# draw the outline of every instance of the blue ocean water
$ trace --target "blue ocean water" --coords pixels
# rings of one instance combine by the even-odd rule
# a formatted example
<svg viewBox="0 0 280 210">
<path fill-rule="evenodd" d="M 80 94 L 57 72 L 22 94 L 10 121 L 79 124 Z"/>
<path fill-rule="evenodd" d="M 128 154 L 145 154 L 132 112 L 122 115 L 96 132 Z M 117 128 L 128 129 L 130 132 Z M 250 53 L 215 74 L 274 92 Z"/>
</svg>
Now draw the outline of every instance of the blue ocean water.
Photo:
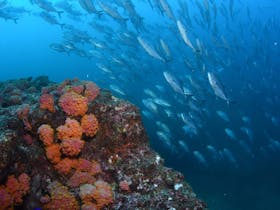
<svg viewBox="0 0 280 210">
<path fill-rule="evenodd" d="M 279 163 L 280 157 L 280 77 L 279 66 L 280 42 L 279 1 L 263 0 L 177 0 L 108 0 L 104 1 L 46 0 L 0 0 L 0 64 L 1 80 L 47 75 L 51 80 L 59 82 L 69 78 L 78 78 L 82 80 L 94 80 L 101 88 L 109 89 L 117 96 L 131 101 L 139 107 L 153 148 L 163 156 L 167 165 L 182 172 L 199 197 L 206 201 L 210 210 L 235 210 L 252 209 L 257 210 L 280 209 L 280 167 Z M 83 2 L 93 3 L 88 5 Z"/>
</svg>

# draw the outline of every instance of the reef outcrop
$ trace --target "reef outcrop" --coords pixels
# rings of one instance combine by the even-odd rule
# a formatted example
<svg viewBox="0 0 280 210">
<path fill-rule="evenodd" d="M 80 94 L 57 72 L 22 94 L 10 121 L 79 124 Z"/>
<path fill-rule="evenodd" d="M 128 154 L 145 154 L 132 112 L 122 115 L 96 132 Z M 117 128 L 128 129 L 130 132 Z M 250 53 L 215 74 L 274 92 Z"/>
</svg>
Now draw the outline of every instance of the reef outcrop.
<svg viewBox="0 0 280 210">
<path fill-rule="evenodd" d="M 39 77 L 0 82 L 0 209 L 73 209 L 178 209 L 205 209 L 206 205 L 196 197 L 190 186 L 185 182 L 182 174 L 164 166 L 164 160 L 149 147 L 148 137 L 142 124 L 139 109 L 128 102 L 115 97 L 108 91 L 99 89 L 97 85 L 89 81 L 67 80 L 60 84 L 50 82 L 47 77 Z"/>
</svg>

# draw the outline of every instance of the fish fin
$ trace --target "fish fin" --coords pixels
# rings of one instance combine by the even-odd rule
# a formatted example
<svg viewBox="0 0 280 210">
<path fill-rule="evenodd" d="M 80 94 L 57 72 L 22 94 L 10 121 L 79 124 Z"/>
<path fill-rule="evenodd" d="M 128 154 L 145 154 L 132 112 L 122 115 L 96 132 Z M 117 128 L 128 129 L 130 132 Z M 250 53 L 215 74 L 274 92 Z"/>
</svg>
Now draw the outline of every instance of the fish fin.
<svg viewBox="0 0 280 210">
<path fill-rule="evenodd" d="M 17 20 L 20 18 L 17 18 L 13 19 L 15 24 L 17 24 Z"/>
<path fill-rule="evenodd" d="M 229 108 L 231 107 L 231 105 L 237 104 L 237 101 L 229 99 L 226 101 Z"/>
<path fill-rule="evenodd" d="M 168 63 L 172 61 L 172 58 L 166 58 L 164 59 L 166 63 Z"/>
</svg>

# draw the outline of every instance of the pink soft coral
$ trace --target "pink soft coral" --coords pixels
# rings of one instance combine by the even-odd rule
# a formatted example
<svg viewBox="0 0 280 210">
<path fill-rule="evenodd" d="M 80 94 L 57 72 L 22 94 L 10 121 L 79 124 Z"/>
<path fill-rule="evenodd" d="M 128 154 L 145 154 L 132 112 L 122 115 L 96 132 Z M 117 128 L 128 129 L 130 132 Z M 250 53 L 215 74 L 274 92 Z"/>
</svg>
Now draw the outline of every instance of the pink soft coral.
<svg viewBox="0 0 280 210">
<path fill-rule="evenodd" d="M 99 95 L 100 91 L 99 87 L 94 83 L 89 81 L 86 84 L 85 94 L 84 92 L 85 98 L 86 96 L 89 102 L 93 101 L 98 95 Z"/>
</svg>

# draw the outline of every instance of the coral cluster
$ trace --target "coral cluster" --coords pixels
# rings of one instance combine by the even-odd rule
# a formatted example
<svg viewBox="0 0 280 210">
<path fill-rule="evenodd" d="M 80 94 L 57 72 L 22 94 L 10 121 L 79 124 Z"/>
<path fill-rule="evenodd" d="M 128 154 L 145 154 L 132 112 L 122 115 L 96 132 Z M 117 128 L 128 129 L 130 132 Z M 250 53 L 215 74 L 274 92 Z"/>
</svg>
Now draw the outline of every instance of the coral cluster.
<svg viewBox="0 0 280 210">
<path fill-rule="evenodd" d="M 99 93 L 99 89 L 92 81 L 85 84 L 85 91 L 83 85 L 71 86 L 68 85 L 61 89 L 62 94 L 59 99 L 58 104 L 62 111 L 66 113 L 67 117 L 64 124 L 59 126 L 54 130 L 49 124 L 42 124 L 38 129 L 39 138 L 43 143 L 45 147 L 47 159 L 54 164 L 54 168 L 60 173 L 66 175 L 71 175 L 66 184 L 70 189 L 74 188 L 78 188 L 83 185 L 89 185 L 94 187 L 87 196 L 91 197 L 91 199 L 84 203 L 83 198 L 79 198 L 83 201 L 83 209 L 95 206 L 98 210 L 99 209 L 113 202 L 113 193 L 112 189 L 108 183 L 98 179 L 94 176 L 102 172 L 100 164 L 95 161 L 91 161 L 81 158 L 77 158 L 86 143 L 82 138 L 83 133 L 87 137 L 93 137 L 96 135 L 99 126 L 98 121 L 94 114 L 86 114 L 88 110 L 88 101 L 93 101 Z M 44 200 L 45 204 L 44 208 L 49 209 L 70 209 L 77 209 L 77 202 L 68 190 L 66 186 L 61 185 L 60 183 L 54 182 L 49 186 L 51 196 L 49 200 L 43 199 L 47 196 L 43 196 L 41 200 Z M 43 94 L 40 99 L 40 108 L 44 108 L 51 111 L 50 107 L 54 107 L 54 103 L 50 103 L 50 94 Z M 81 123 L 72 117 L 80 117 Z M 86 96 L 83 96 L 83 91 Z M 69 207 L 67 204 L 69 201 Z"/>
<path fill-rule="evenodd" d="M 10 175 L 7 180 L 5 185 L 0 185 L 0 205 L 1 203 L 0 209 L 10 209 L 14 207 L 15 206 L 21 205 L 23 201 L 23 197 L 29 192 L 30 186 L 30 178 L 27 174 L 23 173 L 17 178 L 13 175 Z"/>
<path fill-rule="evenodd" d="M 80 190 L 79 195 L 81 199 L 83 204 L 82 208 L 87 210 L 90 206 L 92 209 L 100 209 L 105 206 L 113 202 L 113 195 L 111 186 L 107 183 L 103 181 L 99 180 L 94 183 L 94 185 L 90 184 L 85 184 L 80 186 Z"/>
<path fill-rule="evenodd" d="M 56 130 L 57 131 L 57 135 L 58 139 L 63 140 L 61 141 L 74 138 L 79 139 L 82 137 L 82 129 L 79 122 L 77 120 L 69 118 L 67 118 L 64 125 L 59 126 Z"/>
<path fill-rule="evenodd" d="M 54 130 L 50 127 L 52 126 L 44 124 L 42 125 L 38 128 L 38 132 L 40 140 L 44 143 L 45 146 L 51 146 L 53 144 L 54 138 Z"/>
<path fill-rule="evenodd" d="M 63 110 L 65 113 L 71 116 L 82 116 L 87 112 L 88 108 L 88 102 L 87 98 L 73 91 L 69 91 L 71 92 L 67 92 L 62 95 L 59 100 L 59 105 Z"/>
<path fill-rule="evenodd" d="M 99 89 L 92 81 L 67 80 L 60 84 L 50 83 L 46 77 L 39 77 L 0 83 L 0 99 L 4 97 L 4 103 L 0 104 L 0 152 L 0 209 L 58 209 L 62 210 L 75 209 L 89 210 L 101 209 L 193 209 L 200 210 L 205 208 L 204 203 L 197 198 L 181 174 L 163 166 L 163 161 L 156 153 L 149 148 L 148 140 L 143 127 L 138 109 L 128 102 L 115 98 L 107 91 Z"/>
<path fill-rule="evenodd" d="M 81 125 L 83 132 L 86 136 L 92 137 L 95 136 L 98 130 L 98 121 L 94 114 L 90 114 L 88 115 L 84 115 L 81 120 Z"/>
<path fill-rule="evenodd" d="M 70 193 L 70 192 L 67 187 L 56 181 L 55 181 L 48 185 L 48 189 L 50 193 L 50 197 L 51 196 L 49 200 L 45 201 L 46 203 L 43 207 L 44 209 L 49 210 L 53 210 L 57 209 L 62 210 L 77 210 L 79 209 L 79 205 L 77 200 L 74 195 L 75 194 Z"/>
<path fill-rule="evenodd" d="M 43 109 L 49 110 L 51 112 L 55 112 L 54 98 L 53 97 L 51 94 L 49 94 L 45 93 L 47 94 L 42 94 L 40 98 L 40 108 Z"/>
</svg>

